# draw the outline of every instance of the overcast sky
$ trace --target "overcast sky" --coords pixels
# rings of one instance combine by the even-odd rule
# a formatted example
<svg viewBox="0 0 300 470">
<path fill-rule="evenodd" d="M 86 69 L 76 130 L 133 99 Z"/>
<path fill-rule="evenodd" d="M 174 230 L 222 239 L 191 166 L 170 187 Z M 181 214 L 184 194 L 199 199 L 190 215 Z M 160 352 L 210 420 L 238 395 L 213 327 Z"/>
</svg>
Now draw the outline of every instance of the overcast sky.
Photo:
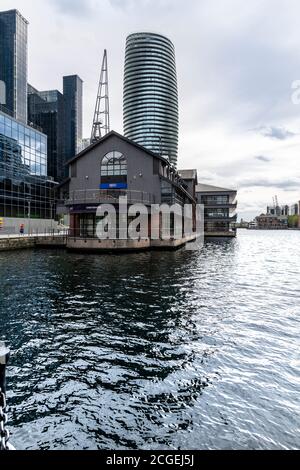
<svg viewBox="0 0 300 470">
<path fill-rule="evenodd" d="M 197 168 L 199 178 L 203 183 L 236 188 L 239 190 L 239 214 L 247 218 L 263 211 L 277 194 L 280 204 L 291 204 L 300 199 L 300 106 L 292 103 L 292 83 L 300 78 L 300 2 L 296 0 L 199 0 L 1 0 L 1 10 L 16 8 L 29 20 L 29 82 L 39 89 L 62 89 L 62 75 L 79 74 L 84 81 L 84 135 L 89 137 L 104 47 L 108 49 L 112 129 L 122 133 L 122 92 L 125 39 L 130 32 L 151 31 L 167 35 L 174 43 L 176 50 L 180 103 L 180 137 L 179 168 Z"/>
</svg>

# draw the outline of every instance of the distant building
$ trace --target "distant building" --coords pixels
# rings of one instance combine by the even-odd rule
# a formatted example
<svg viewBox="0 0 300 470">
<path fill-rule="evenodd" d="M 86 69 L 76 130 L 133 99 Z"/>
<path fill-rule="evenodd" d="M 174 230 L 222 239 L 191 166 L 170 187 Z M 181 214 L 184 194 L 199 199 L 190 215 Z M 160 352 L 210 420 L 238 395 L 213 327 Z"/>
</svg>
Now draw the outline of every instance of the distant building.
<svg viewBox="0 0 300 470">
<path fill-rule="evenodd" d="M 204 231 L 206 237 L 236 237 L 236 230 L 235 225 L 237 221 L 237 213 L 236 215 L 237 203 L 236 199 L 237 195 L 236 190 L 222 188 L 204 184 L 198 184 L 196 191 L 197 199 L 198 203 L 204 205 Z"/>
<path fill-rule="evenodd" d="M 162 214 L 152 215 L 150 210 L 148 214 L 149 232 L 133 240 L 122 237 L 118 224 L 115 240 L 99 240 L 96 233 L 97 225 L 99 218 L 96 213 L 100 204 L 110 204 L 114 206 L 118 216 L 117 220 L 119 224 L 119 197 L 126 196 L 128 206 L 135 204 L 142 204 L 150 209 L 154 203 L 159 205 L 164 203 L 170 206 L 176 203 L 183 208 L 185 204 L 189 204 L 193 207 L 192 215 L 194 220 L 196 205 L 196 200 L 188 187 L 190 183 L 190 175 L 186 174 L 188 180 L 183 180 L 168 160 L 111 130 L 98 142 L 91 145 L 69 162 L 69 179 L 64 183 L 60 185 L 60 197 L 61 201 L 57 209 L 61 215 L 64 211 L 70 214 L 70 236 L 68 240 L 68 248 L 74 250 L 94 250 L 98 251 L 108 249 L 134 250 L 156 248 L 176 248 L 196 237 L 186 238 L 181 228 L 180 239 L 174 239 L 174 222 L 171 222 L 171 239 L 163 240 Z M 150 231 L 152 221 L 159 231 L 159 237 L 156 241 L 151 238 Z M 135 218 L 129 216 L 127 221 L 129 225 Z M 194 189 L 195 183 L 190 184 Z M 125 228 L 126 236 L 128 228 Z"/>
<path fill-rule="evenodd" d="M 17 231 L 20 223 L 26 224 L 26 231 L 31 222 L 31 228 L 43 230 L 50 227 L 50 219 L 54 216 L 55 208 L 55 196 L 54 192 L 55 184 L 47 175 L 47 136 L 39 131 L 16 120 L 0 111 L 0 217 L 4 220 L 2 229 L 9 230 L 13 233 Z"/>
<path fill-rule="evenodd" d="M 0 82 L 2 82 L 2 93 L 6 95 L 0 104 L 0 109 L 19 121 L 27 124 L 27 37 L 28 21 L 16 10 L 10 10 L 8 11 L 0 12 Z"/>
<path fill-rule="evenodd" d="M 289 216 L 290 214 L 290 207 L 287 205 L 285 205 L 281 207 L 281 215 L 284 216 Z"/>
<path fill-rule="evenodd" d="M 256 217 L 256 227 L 257 229 L 270 230 L 283 229 L 287 229 L 288 227 L 288 217 L 286 216 L 278 216 L 270 214 L 261 214 L 260 216 Z"/>
<path fill-rule="evenodd" d="M 300 215 L 300 200 L 298 203 L 294 204 L 290 207 L 290 215 L 292 216 L 296 215 Z"/>
<path fill-rule="evenodd" d="M 177 81 L 175 51 L 173 43 L 163 35 L 144 32 L 129 35 L 126 42 L 124 85 L 124 102 L 123 106 L 124 122 L 124 135 L 130 139 L 150 150 L 168 159 L 175 168 L 177 166 L 178 146 L 178 132 L 179 122 Z"/>
<path fill-rule="evenodd" d="M 68 170 L 66 162 L 82 150 L 82 81 L 77 75 L 73 76 L 63 77 L 63 94 L 57 90 L 39 91 L 31 86 L 28 86 L 28 117 L 29 121 L 40 127 L 48 137 L 48 175 L 52 177 L 59 182 L 66 178 Z"/>
<path fill-rule="evenodd" d="M 252 222 L 245 221 L 242 217 L 239 223 L 238 221 L 235 225 L 236 228 L 247 229 L 249 228 L 250 224 L 252 224 Z"/>
<path fill-rule="evenodd" d="M 289 216 L 290 214 L 290 207 L 287 205 L 280 206 L 278 205 L 276 206 L 268 206 L 267 209 L 267 213 L 268 215 L 283 216 Z"/>
<path fill-rule="evenodd" d="M 89 138 L 83 138 L 81 142 L 80 149 L 79 147 L 79 152 L 81 152 L 86 149 L 86 148 L 90 146 L 91 142 L 91 139 Z"/>
<path fill-rule="evenodd" d="M 47 170 L 48 176 L 53 177 L 55 181 L 61 182 L 66 176 L 67 171 L 66 166 L 65 141 L 66 135 L 65 102 L 64 97 L 58 90 L 44 91 L 38 91 L 28 84 L 28 120 L 41 128 L 48 138 L 48 159 Z"/>
<path fill-rule="evenodd" d="M 65 115 L 67 124 L 66 128 L 65 143 L 66 160 L 73 158 L 79 151 L 82 140 L 83 116 L 83 80 L 77 75 L 63 77 L 63 94 L 65 98 L 66 110 Z"/>
</svg>

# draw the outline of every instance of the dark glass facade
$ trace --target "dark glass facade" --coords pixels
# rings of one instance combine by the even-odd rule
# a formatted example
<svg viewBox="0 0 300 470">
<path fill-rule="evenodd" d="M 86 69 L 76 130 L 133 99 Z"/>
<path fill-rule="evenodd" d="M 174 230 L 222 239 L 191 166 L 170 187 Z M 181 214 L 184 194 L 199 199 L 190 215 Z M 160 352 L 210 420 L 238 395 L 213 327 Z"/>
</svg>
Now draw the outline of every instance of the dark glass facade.
<svg viewBox="0 0 300 470">
<path fill-rule="evenodd" d="M 158 34 L 148 33 L 137 33 L 129 36 L 126 43 L 123 114 L 124 114 L 124 135 L 137 143 L 154 152 L 167 158 L 176 168 L 178 149 L 178 128 L 179 124 L 177 78 L 174 46 L 169 39 Z"/>
<path fill-rule="evenodd" d="M 237 212 L 236 214 L 237 203 L 236 198 L 237 192 L 233 190 L 228 190 L 207 185 L 201 185 L 201 184 L 196 187 L 198 204 L 204 204 L 204 230 L 206 236 L 225 236 L 232 237 L 236 236 L 236 231 L 235 226 L 237 219 Z"/>
<path fill-rule="evenodd" d="M 28 120 L 41 128 L 48 138 L 48 143 L 47 150 L 48 156 L 47 175 L 53 177 L 55 181 L 61 182 L 67 175 L 65 148 L 66 125 L 65 116 L 65 98 L 58 90 L 42 91 L 41 92 L 28 85 Z"/>
<path fill-rule="evenodd" d="M 16 10 L 8 10 L 10 11 L 0 12 L 0 79 L 5 85 L 6 94 L 4 103 L 0 104 L 0 108 L 10 115 L 23 123 L 27 123 L 27 35 L 28 21 Z"/>
<path fill-rule="evenodd" d="M 68 76 L 63 77 L 63 94 L 65 99 L 66 111 L 65 115 L 66 119 L 65 149 L 66 159 L 68 160 L 75 156 L 80 150 L 82 142 L 82 95 L 83 83 L 80 77 L 76 75 Z"/>
<path fill-rule="evenodd" d="M 37 219 L 50 219 L 53 214 L 54 206 L 54 182 L 49 180 L 47 176 L 47 137 L 40 132 L 15 120 L 8 115 L 0 112 L 0 217 L 8 217 L 21 218 L 28 217 L 30 210 L 30 217 Z"/>
</svg>

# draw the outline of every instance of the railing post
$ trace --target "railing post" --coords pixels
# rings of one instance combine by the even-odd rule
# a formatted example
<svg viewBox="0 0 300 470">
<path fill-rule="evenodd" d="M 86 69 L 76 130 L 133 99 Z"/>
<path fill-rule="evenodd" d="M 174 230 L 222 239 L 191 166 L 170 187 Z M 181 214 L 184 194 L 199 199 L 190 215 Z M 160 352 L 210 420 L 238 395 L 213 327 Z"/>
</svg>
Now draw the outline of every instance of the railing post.
<svg viewBox="0 0 300 470">
<path fill-rule="evenodd" d="M 6 348 L 4 343 L 0 343 L 0 388 L 5 395 L 6 391 L 6 367 L 9 360 L 10 354 L 10 352 L 8 348 Z"/>
</svg>

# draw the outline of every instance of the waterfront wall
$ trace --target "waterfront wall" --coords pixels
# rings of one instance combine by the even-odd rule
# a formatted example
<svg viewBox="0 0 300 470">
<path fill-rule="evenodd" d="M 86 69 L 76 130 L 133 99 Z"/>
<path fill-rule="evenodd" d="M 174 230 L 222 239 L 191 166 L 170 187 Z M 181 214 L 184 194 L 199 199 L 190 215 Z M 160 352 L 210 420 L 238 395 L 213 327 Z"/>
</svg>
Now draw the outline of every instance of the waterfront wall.
<svg viewBox="0 0 300 470">
<path fill-rule="evenodd" d="M 58 236 L 46 236 L 38 237 L 30 236 L 32 237 L 20 236 L 0 237 L 0 251 L 8 251 L 28 249 L 32 249 L 37 247 L 56 248 L 64 248 L 66 245 L 66 236 Z"/>
<path fill-rule="evenodd" d="M 70 237 L 67 240 L 67 249 L 71 251 L 90 251 L 94 252 L 113 251 L 138 251 L 155 249 L 166 250 L 174 250 L 183 246 L 187 243 L 195 240 L 196 238 L 195 233 L 193 235 L 176 240 L 153 240 L 149 239 L 133 240 L 109 240 L 89 239 Z"/>
<path fill-rule="evenodd" d="M 150 248 L 150 239 L 142 240 L 107 240 L 91 239 L 73 238 L 69 237 L 67 241 L 67 249 L 74 251 L 93 251 L 97 252 L 106 251 L 133 251 L 146 250 Z"/>
<path fill-rule="evenodd" d="M 8 251 L 33 248 L 35 247 L 35 239 L 33 238 L 23 238 L 20 237 L 16 238 L 0 238 L 0 251 Z"/>
</svg>

